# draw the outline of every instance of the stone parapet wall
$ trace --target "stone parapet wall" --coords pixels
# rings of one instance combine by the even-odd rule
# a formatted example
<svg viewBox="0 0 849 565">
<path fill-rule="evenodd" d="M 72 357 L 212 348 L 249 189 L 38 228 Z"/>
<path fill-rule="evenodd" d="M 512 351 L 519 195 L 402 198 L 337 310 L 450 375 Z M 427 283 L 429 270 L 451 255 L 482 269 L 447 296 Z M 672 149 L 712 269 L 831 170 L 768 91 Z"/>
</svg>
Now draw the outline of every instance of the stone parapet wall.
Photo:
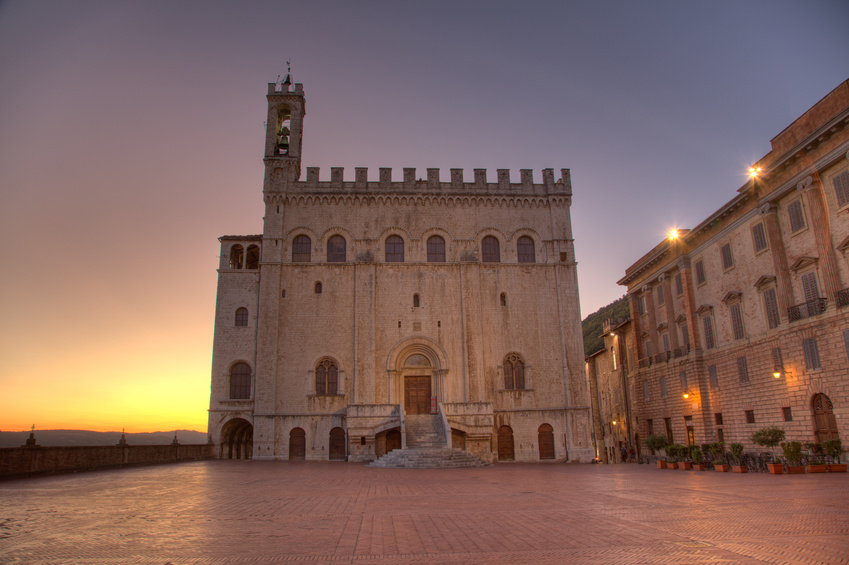
<svg viewBox="0 0 849 565">
<path fill-rule="evenodd" d="M 0 479 L 17 478 L 36 475 L 155 464 L 160 464 L 202 460 L 213 458 L 213 444 L 170 445 L 138 446 L 46 446 L 10 448 L 0 448 Z"/>
</svg>

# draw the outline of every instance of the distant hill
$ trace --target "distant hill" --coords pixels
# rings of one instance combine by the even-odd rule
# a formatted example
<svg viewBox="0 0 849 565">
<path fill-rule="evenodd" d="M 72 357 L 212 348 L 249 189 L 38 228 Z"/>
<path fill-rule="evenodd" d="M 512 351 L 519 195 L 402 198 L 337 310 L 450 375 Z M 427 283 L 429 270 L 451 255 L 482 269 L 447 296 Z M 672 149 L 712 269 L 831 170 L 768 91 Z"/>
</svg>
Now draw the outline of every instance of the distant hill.
<svg viewBox="0 0 849 565">
<path fill-rule="evenodd" d="M 588 356 L 604 348 L 603 333 L 603 322 L 610 318 L 626 318 L 630 317 L 630 308 L 627 298 L 624 294 L 621 298 L 589 315 L 582 321 L 583 337 L 585 356 Z"/>
<path fill-rule="evenodd" d="M 87 446 L 116 445 L 122 436 L 121 432 L 99 432 L 83 430 L 35 430 L 35 437 L 38 445 L 45 446 Z M 126 433 L 125 437 L 128 444 L 133 445 L 160 445 L 169 444 L 174 440 L 175 431 L 144 433 Z M 10 432 L 6 431 L 0 431 L 0 447 L 19 447 L 25 444 L 31 431 Z M 205 432 L 186 430 L 177 430 L 176 434 L 179 444 L 200 444 L 207 443 L 208 437 Z"/>
</svg>

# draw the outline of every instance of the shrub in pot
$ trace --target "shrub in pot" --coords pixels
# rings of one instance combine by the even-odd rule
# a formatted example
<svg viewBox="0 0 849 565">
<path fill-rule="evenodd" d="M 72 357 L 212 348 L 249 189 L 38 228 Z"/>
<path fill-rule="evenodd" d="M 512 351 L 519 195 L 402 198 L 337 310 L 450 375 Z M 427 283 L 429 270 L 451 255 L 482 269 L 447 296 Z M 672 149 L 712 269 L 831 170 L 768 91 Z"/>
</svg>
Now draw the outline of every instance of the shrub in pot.
<svg viewBox="0 0 849 565">
<path fill-rule="evenodd" d="M 847 472 L 847 465 L 840 462 L 840 460 L 842 453 L 842 445 L 840 439 L 833 439 L 822 442 L 823 449 L 832 462 L 827 465 L 829 472 Z"/>
<path fill-rule="evenodd" d="M 709 445 L 709 450 L 710 457 L 716 471 L 721 472 L 728 472 L 728 466 L 726 461 L 725 446 L 723 442 L 714 442 Z"/>
<path fill-rule="evenodd" d="M 781 445 L 787 467 L 787 472 L 793 474 L 804 473 L 805 469 L 802 465 L 802 443 L 795 441 L 783 442 Z"/>
<path fill-rule="evenodd" d="M 706 466 L 704 462 L 704 458 L 702 450 L 699 446 L 694 445 L 690 447 L 690 456 L 693 462 L 693 469 L 700 471 L 704 471 Z"/>
<path fill-rule="evenodd" d="M 669 444 L 668 438 L 664 435 L 660 434 L 651 434 L 646 440 L 646 445 L 653 451 L 659 451 L 664 450 Z M 667 468 L 666 460 L 659 459 L 657 462 L 658 468 Z"/>
<path fill-rule="evenodd" d="M 743 465 L 743 454 L 744 448 L 743 444 L 737 443 L 732 443 L 730 447 L 733 458 L 736 465 L 732 465 L 733 472 L 740 473 L 747 473 L 748 471 L 747 467 Z"/>
<path fill-rule="evenodd" d="M 783 474 L 783 464 L 777 461 L 775 455 L 774 448 L 778 446 L 785 438 L 785 432 L 781 429 L 773 426 L 761 429 L 754 433 L 751 440 L 757 445 L 761 445 L 769 448 L 776 463 L 768 463 L 767 465 L 771 474 Z"/>
<path fill-rule="evenodd" d="M 806 469 L 808 473 L 823 473 L 827 471 L 827 468 L 825 462 L 825 453 L 822 444 L 815 442 L 806 442 L 804 445 L 807 451 L 807 462 Z"/>
</svg>

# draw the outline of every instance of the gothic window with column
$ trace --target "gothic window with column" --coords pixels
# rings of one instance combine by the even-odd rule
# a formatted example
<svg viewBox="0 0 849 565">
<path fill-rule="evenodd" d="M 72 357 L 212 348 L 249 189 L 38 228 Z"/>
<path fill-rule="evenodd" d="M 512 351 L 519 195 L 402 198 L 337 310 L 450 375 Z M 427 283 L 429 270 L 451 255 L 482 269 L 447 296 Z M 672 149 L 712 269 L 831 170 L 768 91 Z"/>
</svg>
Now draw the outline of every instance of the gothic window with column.
<svg viewBox="0 0 849 565">
<path fill-rule="evenodd" d="M 316 367 L 315 372 L 315 395 L 336 395 L 338 392 L 338 368 L 335 362 L 329 358 L 325 358 L 320 361 Z"/>
<path fill-rule="evenodd" d="M 515 353 L 510 353 L 504 360 L 503 366 L 504 380 L 504 388 L 507 390 L 521 390 L 525 389 L 525 364 L 521 356 Z"/>
</svg>

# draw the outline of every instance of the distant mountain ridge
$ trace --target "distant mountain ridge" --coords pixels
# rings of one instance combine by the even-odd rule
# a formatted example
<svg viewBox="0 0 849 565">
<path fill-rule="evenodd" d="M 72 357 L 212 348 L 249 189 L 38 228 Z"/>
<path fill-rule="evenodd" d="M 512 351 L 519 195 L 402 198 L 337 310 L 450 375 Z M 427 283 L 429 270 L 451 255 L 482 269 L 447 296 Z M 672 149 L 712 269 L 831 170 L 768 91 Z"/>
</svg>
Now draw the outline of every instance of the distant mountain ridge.
<svg viewBox="0 0 849 565">
<path fill-rule="evenodd" d="M 36 443 L 41 446 L 89 446 L 116 445 L 120 441 L 122 432 L 100 432 L 84 430 L 35 430 Z M 176 431 L 159 431 L 144 433 L 124 433 L 128 445 L 161 445 L 173 443 Z M 25 444 L 30 435 L 30 431 L 19 431 L 14 432 L 0 431 L 0 447 L 19 447 Z M 207 433 L 190 430 L 177 430 L 176 434 L 179 444 L 203 444 L 208 442 Z"/>
</svg>

